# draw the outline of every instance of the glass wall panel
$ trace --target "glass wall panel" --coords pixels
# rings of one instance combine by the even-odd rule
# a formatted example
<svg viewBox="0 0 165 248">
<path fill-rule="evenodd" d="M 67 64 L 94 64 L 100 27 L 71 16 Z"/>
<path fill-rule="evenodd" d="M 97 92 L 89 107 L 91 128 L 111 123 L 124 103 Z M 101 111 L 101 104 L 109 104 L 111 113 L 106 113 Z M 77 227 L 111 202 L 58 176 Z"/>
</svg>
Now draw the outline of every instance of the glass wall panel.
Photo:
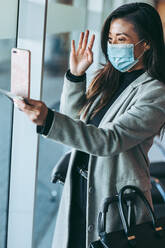
<svg viewBox="0 0 165 248">
<path fill-rule="evenodd" d="M 65 148 L 58 144 L 49 140 L 47 140 L 41 136 L 40 138 L 39 161 L 38 177 L 37 186 L 37 194 L 35 214 L 34 233 L 34 248 L 44 248 L 47 243 L 47 248 L 51 247 L 51 244 L 53 233 L 61 192 L 63 186 L 58 184 L 54 185 L 50 182 L 52 169 L 60 158 L 64 152 Z M 47 37 L 46 42 L 45 66 L 44 73 L 43 95 L 42 100 L 46 103 L 48 107 L 59 110 L 59 106 L 60 96 L 62 88 L 63 82 L 63 76 L 68 66 L 68 62 L 70 42 L 70 33 L 62 33 L 53 35 L 51 37 Z"/>
<path fill-rule="evenodd" d="M 8 195 L 9 191 L 10 169 L 10 160 L 11 142 L 12 120 L 12 116 L 13 104 L 9 99 L 2 95 L 0 95 L 0 114 L 1 118 L 0 125 L 0 224 L 0 248 L 6 248 L 6 240 L 8 216 Z M 10 90 L 10 78 L 11 48 L 16 47 L 16 38 L 17 22 L 17 18 L 18 0 L 6 0 L 4 1 L 0 1 L 0 89 Z"/>
<path fill-rule="evenodd" d="M 156 3 L 156 7 L 160 15 L 162 21 L 164 32 L 164 39 L 165 37 L 165 1 L 163 0 L 157 0 Z"/>
<path fill-rule="evenodd" d="M 48 107 L 57 110 L 59 110 L 60 99 L 63 83 L 64 74 L 68 68 L 68 63 L 69 59 L 71 39 L 76 39 L 79 37 L 80 31 L 84 30 L 85 24 L 85 6 L 86 1 L 81 0 L 75 1 L 60 0 L 56 1 L 50 0 L 48 4 L 47 25 L 46 40 L 43 84 L 42 95 L 42 101 L 44 101 Z M 34 222 L 34 233 L 33 248 L 51 248 L 51 246 L 58 208 L 63 186 L 59 184 L 51 184 L 51 173 L 55 165 L 61 157 L 69 148 L 63 146 L 40 136 L 39 160 L 38 175 L 36 196 L 36 200 Z M 69 18 L 74 15 L 75 19 Z M 73 6 L 68 6 L 69 4 Z"/>
<path fill-rule="evenodd" d="M 73 4 L 73 0 L 55 0 L 55 2 L 65 4 L 72 5 Z"/>
</svg>

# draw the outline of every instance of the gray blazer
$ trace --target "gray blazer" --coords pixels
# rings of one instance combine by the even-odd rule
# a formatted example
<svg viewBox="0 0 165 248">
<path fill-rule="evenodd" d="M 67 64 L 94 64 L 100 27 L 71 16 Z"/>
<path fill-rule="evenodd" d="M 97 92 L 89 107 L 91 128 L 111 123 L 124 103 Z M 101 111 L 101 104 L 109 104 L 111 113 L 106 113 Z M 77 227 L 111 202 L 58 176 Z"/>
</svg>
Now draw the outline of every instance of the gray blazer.
<svg viewBox="0 0 165 248">
<path fill-rule="evenodd" d="M 85 121 L 80 120 L 78 115 L 82 103 L 86 96 L 86 82 L 72 83 L 65 78 L 63 90 L 61 98 L 61 113 L 54 112 L 54 120 L 50 130 L 46 137 L 73 148 L 69 164 L 56 224 L 52 248 L 60 247 L 61 248 L 67 248 L 69 232 L 69 223 L 72 189 L 72 177 L 71 173 L 74 164 L 74 160 L 77 150 L 83 151 L 90 154 L 88 180 L 88 188 L 86 225 L 86 248 L 90 243 L 98 238 L 97 233 L 97 218 L 104 199 L 115 194 L 125 185 L 129 184 L 137 186 L 141 188 L 151 203 L 150 190 L 151 186 L 150 182 L 148 152 L 152 144 L 154 136 L 158 134 L 165 121 L 165 85 L 157 80 L 152 79 L 147 73 L 144 73 L 130 84 L 113 104 L 104 116 L 98 128 L 85 123 L 89 117 L 92 110 L 95 106 L 101 95 L 96 99 L 91 108 Z M 107 232 L 120 229 L 120 220 L 116 208 L 112 206 L 109 211 L 109 223 L 107 223 Z M 138 222 L 144 221 L 146 216 L 145 211 L 138 212 L 137 207 L 138 218 Z"/>
</svg>

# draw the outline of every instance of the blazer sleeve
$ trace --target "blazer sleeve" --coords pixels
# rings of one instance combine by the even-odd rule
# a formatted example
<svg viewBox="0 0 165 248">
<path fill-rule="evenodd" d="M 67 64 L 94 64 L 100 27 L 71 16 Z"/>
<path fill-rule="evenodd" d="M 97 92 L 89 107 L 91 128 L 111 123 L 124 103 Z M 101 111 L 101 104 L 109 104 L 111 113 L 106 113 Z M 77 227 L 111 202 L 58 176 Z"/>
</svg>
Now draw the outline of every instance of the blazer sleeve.
<svg viewBox="0 0 165 248">
<path fill-rule="evenodd" d="M 86 124 L 79 120 L 74 120 L 63 114 L 54 111 L 54 118 L 53 123 L 47 137 L 56 141 L 85 152 L 98 156 L 113 156 L 121 152 L 123 152 L 137 145 L 142 142 L 147 138 L 152 137 L 158 133 L 165 122 L 165 90 L 160 88 L 159 90 L 153 88 L 152 92 L 143 94 L 130 109 L 129 109 L 113 121 L 111 122 L 107 122 L 101 127 L 96 127 L 92 125 Z"/>
<path fill-rule="evenodd" d="M 63 90 L 61 96 L 60 107 L 60 111 L 61 113 L 71 117 L 73 119 L 80 119 L 79 113 L 84 104 L 84 103 L 86 99 L 86 80 L 85 80 L 81 82 L 72 82 L 67 79 L 65 74 L 64 81 Z"/>
</svg>

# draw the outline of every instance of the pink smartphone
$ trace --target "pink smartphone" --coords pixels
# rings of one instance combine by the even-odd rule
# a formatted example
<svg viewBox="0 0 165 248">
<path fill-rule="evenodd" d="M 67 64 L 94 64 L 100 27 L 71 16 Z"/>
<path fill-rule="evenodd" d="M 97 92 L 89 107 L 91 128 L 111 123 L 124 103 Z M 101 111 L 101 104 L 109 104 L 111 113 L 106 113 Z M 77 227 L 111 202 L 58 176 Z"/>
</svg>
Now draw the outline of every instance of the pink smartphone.
<svg viewBox="0 0 165 248">
<path fill-rule="evenodd" d="M 29 98 L 30 96 L 30 84 L 31 58 L 31 54 L 29 50 L 21 49 L 17 48 L 13 48 L 11 51 L 11 93 L 16 94 L 14 95 L 20 96 L 24 98 Z"/>
</svg>

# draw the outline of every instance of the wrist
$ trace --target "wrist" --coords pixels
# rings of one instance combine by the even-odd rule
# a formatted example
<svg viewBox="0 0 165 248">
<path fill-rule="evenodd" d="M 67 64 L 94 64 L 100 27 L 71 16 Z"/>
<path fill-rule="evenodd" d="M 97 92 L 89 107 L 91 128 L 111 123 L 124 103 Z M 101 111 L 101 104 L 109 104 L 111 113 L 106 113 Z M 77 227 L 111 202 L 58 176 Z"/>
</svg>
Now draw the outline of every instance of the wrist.
<svg viewBox="0 0 165 248">
<path fill-rule="evenodd" d="M 51 109 L 48 108 L 48 112 L 46 117 L 45 124 L 43 125 L 37 125 L 37 133 L 41 134 L 46 135 L 48 134 L 52 124 L 53 123 L 54 113 Z"/>
<path fill-rule="evenodd" d="M 46 122 L 48 114 L 48 108 L 46 106 L 45 111 L 43 120 L 43 124 L 42 125 L 44 126 Z"/>
<path fill-rule="evenodd" d="M 76 76 L 72 74 L 70 70 L 68 70 L 66 74 L 66 78 L 70 81 L 75 82 L 81 82 L 86 80 L 86 73 L 81 76 Z"/>
<path fill-rule="evenodd" d="M 85 73 L 84 71 L 80 72 L 76 72 L 70 69 L 70 73 L 74 76 L 79 77 L 83 76 Z"/>
</svg>

